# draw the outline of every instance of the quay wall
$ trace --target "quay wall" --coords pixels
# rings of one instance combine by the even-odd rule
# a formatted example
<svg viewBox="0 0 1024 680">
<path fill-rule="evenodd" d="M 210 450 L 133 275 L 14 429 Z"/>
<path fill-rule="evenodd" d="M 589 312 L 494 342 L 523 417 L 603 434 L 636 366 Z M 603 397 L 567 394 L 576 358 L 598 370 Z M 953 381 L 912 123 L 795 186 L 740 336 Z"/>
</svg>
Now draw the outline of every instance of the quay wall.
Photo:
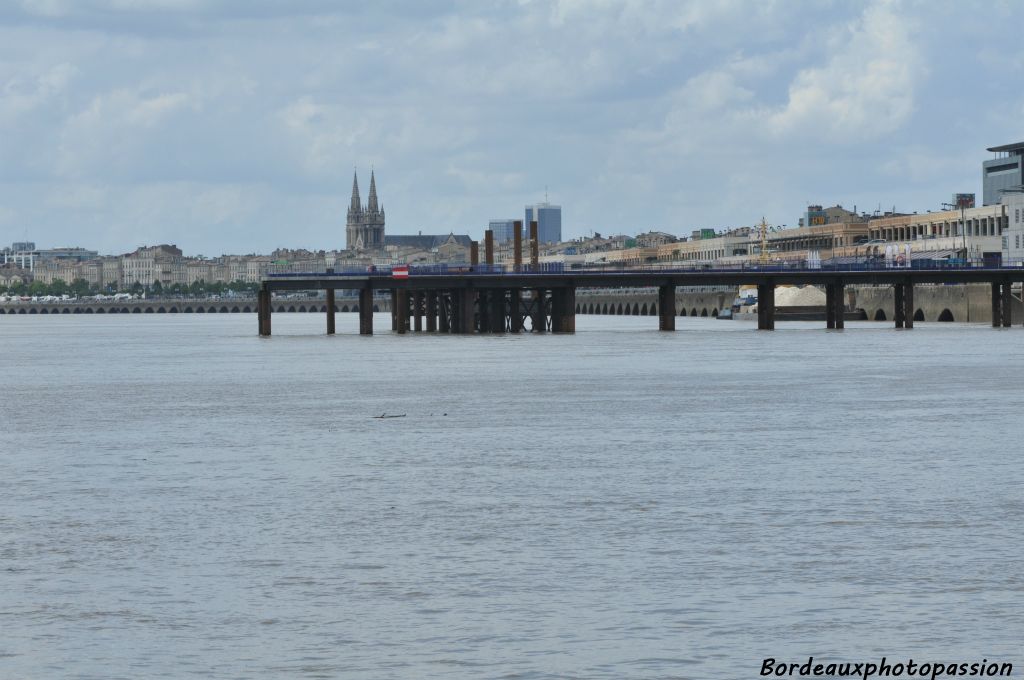
<svg viewBox="0 0 1024 680">
<path fill-rule="evenodd" d="M 602 289 L 576 290 L 576 313 L 583 314 L 633 315 L 650 316 L 657 315 L 657 288 L 634 288 L 632 289 Z M 731 306 L 737 290 L 730 287 L 707 287 L 697 290 L 677 289 L 675 301 L 675 316 L 694 316 L 717 317 L 720 310 Z"/>
<path fill-rule="evenodd" d="M 914 286 L 915 321 L 948 321 L 978 323 L 991 323 L 992 318 L 991 299 L 991 286 L 987 284 L 960 284 L 956 285 L 918 285 Z M 847 286 L 847 293 L 851 307 L 864 310 L 867 320 L 893 320 L 894 295 L 893 286 Z M 1011 318 L 1016 322 L 1024 321 L 1024 306 L 1018 296 L 1014 295 L 1011 301 Z"/>
</svg>

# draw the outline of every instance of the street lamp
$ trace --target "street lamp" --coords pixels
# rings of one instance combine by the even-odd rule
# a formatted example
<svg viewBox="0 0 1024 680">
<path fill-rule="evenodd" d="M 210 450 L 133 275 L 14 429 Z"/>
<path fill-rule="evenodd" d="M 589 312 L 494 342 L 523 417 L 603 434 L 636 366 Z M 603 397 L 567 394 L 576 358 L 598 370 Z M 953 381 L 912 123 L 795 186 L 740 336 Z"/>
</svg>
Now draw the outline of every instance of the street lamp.
<svg viewBox="0 0 1024 680">
<path fill-rule="evenodd" d="M 963 241 L 964 259 L 965 266 L 967 264 L 968 254 L 967 247 L 965 214 L 966 204 L 959 200 L 957 204 L 947 203 L 942 204 L 942 208 L 954 209 L 959 208 L 961 217 L 960 226 Z"/>
</svg>

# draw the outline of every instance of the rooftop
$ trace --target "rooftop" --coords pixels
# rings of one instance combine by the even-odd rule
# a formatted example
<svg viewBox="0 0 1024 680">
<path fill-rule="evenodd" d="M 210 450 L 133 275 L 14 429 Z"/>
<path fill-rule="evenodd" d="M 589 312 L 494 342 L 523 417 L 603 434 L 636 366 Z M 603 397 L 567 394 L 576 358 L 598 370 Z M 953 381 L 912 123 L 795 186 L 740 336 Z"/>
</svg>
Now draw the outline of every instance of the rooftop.
<svg viewBox="0 0 1024 680">
<path fill-rule="evenodd" d="M 1024 151 L 1024 141 L 1016 143 L 1009 144 L 988 148 L 987 151 L 996 153 L 1001 152 Z"/>
</svg>

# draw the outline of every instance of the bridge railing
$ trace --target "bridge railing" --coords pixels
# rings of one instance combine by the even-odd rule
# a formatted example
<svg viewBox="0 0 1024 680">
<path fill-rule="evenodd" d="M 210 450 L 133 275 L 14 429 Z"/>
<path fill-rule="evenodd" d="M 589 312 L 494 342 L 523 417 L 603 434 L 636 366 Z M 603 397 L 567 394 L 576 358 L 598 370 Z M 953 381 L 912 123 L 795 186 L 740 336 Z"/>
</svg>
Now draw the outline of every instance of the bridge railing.
<svg viewBox="0 0 1024 680">
<path fill-rule="evenodd" d="M 866 257 L 856 258 L 845 257 L 811 263 L 796 261 L 792 262 L 709 264 L 650 263 L 632 266 L 596 265 L 567 269 L 563 263 L 542 263 L 538 265 L 480 264 L 455 264 L 372 266 L 314 271 L 268 271 L 266 277 L 270 279 L 281 278 L 295 279 L 344 276 L 399 277 L 526 275 L 577 274 L 599 273 L 625 275 L 648 272 L 655 273 L 693 273 L 766 272 L 820 271 L 851 272 L 909 270 L 935 270 L 950 271 L 1015 269 L 1024 268 L 1024 260 L 1002 260 L 998 258 L 941 258 L 915 257 L 909 261 L 890 260 Z"/>
</svg>

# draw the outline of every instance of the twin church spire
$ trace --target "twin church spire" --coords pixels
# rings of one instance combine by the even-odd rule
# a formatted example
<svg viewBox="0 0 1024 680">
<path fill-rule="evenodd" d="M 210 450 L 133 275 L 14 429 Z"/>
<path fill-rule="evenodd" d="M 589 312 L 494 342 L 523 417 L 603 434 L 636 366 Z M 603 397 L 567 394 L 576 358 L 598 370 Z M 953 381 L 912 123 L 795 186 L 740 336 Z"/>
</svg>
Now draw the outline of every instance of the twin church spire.
<svg viewBox="0 0 1024 680">
<path fill-rule="evenodd" d="M 362 205 L 359 190 L 357 173 L 354 172 L 351 198 L 347 216 L 346 233 L 346 248 L 351 249 L 376 249 L 383 248 L 385 215 L 382 205 L 378 205 L 378 199 L 374 173 L 372 169 L 368 199 L 365 209 Z"/>
</svg>

